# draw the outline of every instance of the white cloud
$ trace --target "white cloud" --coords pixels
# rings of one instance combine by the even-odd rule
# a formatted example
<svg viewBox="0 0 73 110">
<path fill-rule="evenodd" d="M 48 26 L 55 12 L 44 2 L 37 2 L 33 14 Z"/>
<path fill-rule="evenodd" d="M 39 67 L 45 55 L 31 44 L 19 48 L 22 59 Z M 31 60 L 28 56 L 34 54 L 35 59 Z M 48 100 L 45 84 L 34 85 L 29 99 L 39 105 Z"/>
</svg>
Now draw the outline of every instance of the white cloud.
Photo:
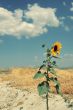
<svg viewBox="0 0 73 110">
<path fill-rule="evenodd" d="M 41 34 L 46 33 L 48 30 L 47 26 L 50 27 L 57 27 L 61 24 L 60 23 L 55 13 L 56 13 L 56 9 L 48 8 L 44 8 L 37 5 L 39 4 L 35 4 L 33 5 L 28 5 L 28 9 L 26 10 L 18 9 L 14 10 L 14 12 L 8 10 L 4 8 L 0 7 L 0 28 L 1 26 L 0 31 L 0 35 L 3 36 L 5 35 L 14 36 L 18 38 L 20 38 L 24 36 L 28 38 L 38 36 Z M 29 23 L 30 19 L 33 22 Z"/>
<path fill-rule="evenodd" d="M 71 2 L 72 6 L 70 9 L 70 11 L 73 11 L 73 1 L 72 4 Z"/>
<path fill-rule="evenodd" d="M 73 11 L 73 7 L 72 8 L 71 6 L 70 11 Z"/>
<path fill-rule="evenodd" d="M 60 17 L 59 18 L 60 22 L 61 20 L 65 20 L 67 18 L 63 16 L 62 16 Z"/>
<path fill-rule="evenodd" d="M 20 22 L 22 20 L 23 16 L 23 10 L 19 9 L 16 9 L 14 12 L 14 16 L 18 19 L 20 19 Z"/>
<path fill-rule="evenodd" d="M 69 16 L 70 19 L 73 20 L 73 16 Z"/>
<path fill-rule="evenodd" d="M 60 23 L 61 27 L 65 29 L 64 30 L 68 32 L 69 30 L 70 32 L 70 27 L 68 25 L 64 24 L 63 20 L 61 20 Z"/>
<path fill-rule="evenodd" d="M 69 18 L 70 20 L 70 16 L 65 16 L 67 17 L 63 16 L 60 16 L 62 17 L 59 17 L 60 22 L 60 26 L 66 31 L 69 32 L 72 28 L 66 23 L 66 19 Z"/>
<path fill-rule="evenodd" d="M 66 2 L 63 2 L 63 5 L 66 6 Z"/>
<path fill-rule="evenodd" d="M 59 25 L 59 21 L 56 16 L 55 14 L 56 10 L 57 9 L 47 8 L 43 8 L 39 6 L 36 4 L 33 6 L 29 5 L 28 7 L 28 11 L 25 12 L 25 17 L 28 19 L 32 19 L 34 24 L 37 25 L 43 26 L 47 25 L 53 27 L 51 26 L 55 27 L 58 27 Z"/>
<path fill-rule="evenodd" d="M 70 28 L 69 27 L 65 25 L 64 28 L 66 31 L 70 31 Z"/>
</svg>

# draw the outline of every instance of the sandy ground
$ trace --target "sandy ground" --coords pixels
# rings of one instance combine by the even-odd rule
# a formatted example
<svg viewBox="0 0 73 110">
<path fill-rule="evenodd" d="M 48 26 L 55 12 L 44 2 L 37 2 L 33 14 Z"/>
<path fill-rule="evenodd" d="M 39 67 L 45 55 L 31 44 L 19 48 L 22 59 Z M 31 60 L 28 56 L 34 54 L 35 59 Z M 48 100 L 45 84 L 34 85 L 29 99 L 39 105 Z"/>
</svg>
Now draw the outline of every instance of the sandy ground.
<svg viewBox="0 0 73 110">
<path fill-rule="evenodd" d="M 46 101 L 45 97 L 40 97 L 37 92 L 32 92 L 26 89 L 18 89 L 14 87 L 11 87 L 10 83 L 5 81 L 6 82 L 0 83 L 0 110 L 46 110 Z M 49 97 L 49 110 L 73 110 L 73 108 L 68 106 L 70 105 L 69 104 L 64 102 L 64 100 L 61 96 L 57 95 L 54 95 L 50 94 Z M 73 101 L 72 99 L 71 103 Z"/>
<path fill-rule="evenodd" d="M 36 80 L 34 80 L 33 77 L 35 73 L 36 73 L 38 69 L 26 68 L 13 68 L 9 70 L 1 70 L 0 73 L 1 73 L 0 76 L 0 110 L 46 110 L 46 99 L 44 97 L 40 97 L 37 92 L 37 84 L 44 79 Z M 54 94 L 55 95 L 51 94 L 49 96 L 49 110 L 73 110 L 73 70 L 71 69 L 67 70 L 56 70 L 58 74 L 57 73 L 60 82 L 61 84 L 62 92 L 66 95 L 64 96 L 69 95 L 69 97 L 65 97 L 65 99 L 58 95 Z M 51 83 L 52 89 L 55 93 L 54 87 L 53 83 L 52 85 Z"/>
</svg>

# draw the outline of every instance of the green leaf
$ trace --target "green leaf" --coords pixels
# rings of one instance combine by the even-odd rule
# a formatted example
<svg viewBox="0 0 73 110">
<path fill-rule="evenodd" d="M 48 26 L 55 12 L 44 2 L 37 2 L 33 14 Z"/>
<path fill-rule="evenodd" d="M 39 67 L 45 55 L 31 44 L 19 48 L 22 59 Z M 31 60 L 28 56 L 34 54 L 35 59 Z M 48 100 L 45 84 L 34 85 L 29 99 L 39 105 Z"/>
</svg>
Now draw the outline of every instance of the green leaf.
<svg viewBox="0 0 73 110">
<path fill-rule="evenodd" d="M 57 76 L 56 73 L 56 71 L 52 68 L 49 69 L 49 70 L 53 75 Z"/>
<path fill-rule="evenodd" d="M 55 61 L 51 62 L 51 63 L 53 67 L 57 67 L 56 62 L 57 61 Z"/>
<path fill-rule="evenodd" d="M 48 59 L 51 55 L 49 47 L 47 50 L 47 57 Z"/>
<path fill-rule="evenodd" d="M 57 94 L 61 95 L 62 97 L 61 87 L 60 89 L 60 84 L 58 84 L 55 86 Z"/>
<path fill-rule="evenodd" d="M 40 66 L 39 70 L 40 70 L 45 67 L 45 64 L 44 64 Z"/>
<path fill-rule="evenodd" d="M 57 94 L 60 94 L 62 97 L 62 94 L 59 81 L 56 79 L 58 78 L 54 78 L 54 81 Z"/>
<path fill-rule="evenodd" d="M 59 81 L 54 79 L 55 87 L 56 85 L 60 86 L 60 83 L 58 82 Z"/>
<path fill-rule="evenodd" d="M 37 88 L 38 88 L 39 95 L 47 94 L 48 93 L 50 88 L 48 83 L 45 81 L 43 81 L 43 82 L 39 84 Z"/>
<path fill-rule="evenodd" d="M 59 94 L 59 85 L 56 85 L 55 87 L 58 94 Z"/>
<path fill-rule="evenodd" d="M 48 81 L 53 81 L 55 85 L 56 87 L 56 85 L 60 86 L 60 84 L 56 77 L 54 78 L 55 77 L 52 77 L 48 78 Z"/>
<path fill-rule="evenodd" d="M 45 76 L 43 73 L 40 72 L 42 71 L 38 71 L 34 76 L 33 78 L 36 79 L 41 78 Z"/>
<path fill-rule="evenodd" d="M 48 76 L 48 81 L 53 81 L 54 80 L 53 77 L 51 77 L 49 78 Z"/>
<path fill-rule="evenodd" d="M 61 59 L 61 58 L 57 56 L 53 56 L 53 58 L 56 58 Z"/>
<path fill-rule="evenodd" d="M 57 94 L 60 94 L 62 97 L 61 87 L 60 89 L 60 84 L 56 77 L 54 78 L 55 77 L 52 77 L 48 78 L 48 81 L 53 81 L 54 82 Z"/>
<path fill-rule="evenodd" d="M 48 60 L 44 60 L 43 63 L 46 63 L 47 61 Z"/>
</svg>

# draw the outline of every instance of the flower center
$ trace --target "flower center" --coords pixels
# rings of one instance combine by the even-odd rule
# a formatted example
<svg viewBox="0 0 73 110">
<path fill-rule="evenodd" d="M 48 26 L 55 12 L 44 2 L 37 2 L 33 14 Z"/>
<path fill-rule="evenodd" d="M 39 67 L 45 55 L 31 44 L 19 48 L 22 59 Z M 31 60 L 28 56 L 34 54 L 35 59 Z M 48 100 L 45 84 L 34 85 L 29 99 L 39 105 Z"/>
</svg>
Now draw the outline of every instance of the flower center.
<svg viewBox="0 0 73 110">
<path fill-rule="evenodd" d="M 54 46 L 54 51 L 57 51 L 57 45 Z"/>
</svg>

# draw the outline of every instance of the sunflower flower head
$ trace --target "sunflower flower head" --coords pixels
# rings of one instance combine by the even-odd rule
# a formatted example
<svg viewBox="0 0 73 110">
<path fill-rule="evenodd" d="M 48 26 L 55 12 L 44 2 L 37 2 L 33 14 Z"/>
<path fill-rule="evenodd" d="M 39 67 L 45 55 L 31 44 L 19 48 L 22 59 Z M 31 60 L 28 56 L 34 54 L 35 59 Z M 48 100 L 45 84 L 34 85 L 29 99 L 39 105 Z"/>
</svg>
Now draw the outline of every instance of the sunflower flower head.
<svg viewBox="0 0 73 110">
<path fill-rule="evenodd" d="M 52 47 L 51 50 L 51 54 L 52 56 L 56 56 L 59 55 L 62 47 L 62 44 L 59 42 L 55 42 Z"/>
</svg>

